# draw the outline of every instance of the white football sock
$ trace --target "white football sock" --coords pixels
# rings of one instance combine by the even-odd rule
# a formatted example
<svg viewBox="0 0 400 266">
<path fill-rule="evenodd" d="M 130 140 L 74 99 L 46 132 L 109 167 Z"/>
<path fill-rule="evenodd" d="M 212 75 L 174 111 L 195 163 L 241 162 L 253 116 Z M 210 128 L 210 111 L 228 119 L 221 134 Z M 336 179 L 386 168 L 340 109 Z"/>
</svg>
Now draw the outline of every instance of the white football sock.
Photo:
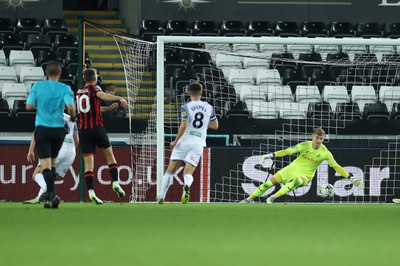
<svg viewBox="0 0 400 266">
<path fill-rule="evenodd" d="M 40 187 L 45 189 L 46 191 L 47 186 L 42 173 L 39 173 L 35 175 L 34 179 L 35 181 Z"/>
<path fill-rule="evenodd" d="M 166 172 L 163 177 L 162 181 L 162 185 L 160 197 L 162 199 L 164 199 L 169 188 L 171 181 L 173 177 L 173 174 L 168 172 Z"/>
<path fill-rule="evenodd" d="M 88 190 L 89 195 L 95 195 L 95 193 L 93 189 L 89 189 L 91 190 Z"/>
<path fill-rule="evenodd" d="M 39 198 L 43 195 L 42 194 L 46 192 L 47 190 L 48 189 L 44 188 L 41 187 L 36 198 L 37 199 L 41 199 Z"/>
<path fill-rule="evenodd" d="M 184 177 L 184 185 L 190 187 L 192 184 L 194 180 L 193 176 L 190 174 L 185 174 Z"/>
</svg>

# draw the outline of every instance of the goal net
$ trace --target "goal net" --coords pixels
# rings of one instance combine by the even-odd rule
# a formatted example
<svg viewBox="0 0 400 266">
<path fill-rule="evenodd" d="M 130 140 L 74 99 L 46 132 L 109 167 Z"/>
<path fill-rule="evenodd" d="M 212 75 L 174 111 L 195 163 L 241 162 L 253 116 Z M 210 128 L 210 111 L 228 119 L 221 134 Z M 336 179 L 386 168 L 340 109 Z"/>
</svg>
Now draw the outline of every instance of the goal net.
<svg viewBox="0 0 400 266">
<path fill-rule="evenodd" d="M 157 83 L 157 92 L 153 99 L 145 130 L 139 133 L 131 133 L 136 172 L 133 184 L 134 200 L 139 201 L 149 201 L 145 194 L 150 188 L 149 180 L 156 180 L 159 185 L 167 165 L 170 153 L 169 144 L 175 137 L 180 123 L 180 106 L 189 100 L 185 89 L 193 82 L 203 83 L 203 99 L 212 105 L 222 125 L 218 135 L 209 130 L 208 143 L 217 147 L 205 148 L 203 157 L 194 175 L 196 181 L 191 190 L 191 201 L 206 202 L 237 202 L 248 196 L 267 178 L 293 161 L 296 155 L 260 162 L 262 154 L 284 149 L 310 139 L 314 128 L 321 127 L 326 131 L 325 143 L 339 164 L 356 177 L 365 180 L 365 190 L 358 190 L 325 163 L 320 165 L 313 180 L 305 187 L 297 188 L 278 201 L 318 202 L 324 200 L 316 196 L 317 187 L 328 182 L 334 186 L 335 194 L 331 202 L 387 202 L 398 193 L 399 182 L 396 178 L 399 170 L 397 152 L 398 136 L 378 130 L 368 132 L 374 120 L 389 126 L 396 119 L 400 94 L 398 65 L 400 56 L 397 52 L 398 40 L 384 39 L 278 38 L 158 36 L 157 45 L 119 36 L 116 39 L 123 60 L 132 114 L 141 108 L 134 102 L 143 87 L 143 76 L 136 70 L 137 58 L 143 58 L 149 73 Z M 173 184 L 167 196 L 167 201 L 179 201 L 182 187 L 181 167 L 174 176 Z M 259 201 L 277 191 L 280 187 L 268 190 Z M 366 131 L 358 130 L 367 123 Z"/>
</svg>

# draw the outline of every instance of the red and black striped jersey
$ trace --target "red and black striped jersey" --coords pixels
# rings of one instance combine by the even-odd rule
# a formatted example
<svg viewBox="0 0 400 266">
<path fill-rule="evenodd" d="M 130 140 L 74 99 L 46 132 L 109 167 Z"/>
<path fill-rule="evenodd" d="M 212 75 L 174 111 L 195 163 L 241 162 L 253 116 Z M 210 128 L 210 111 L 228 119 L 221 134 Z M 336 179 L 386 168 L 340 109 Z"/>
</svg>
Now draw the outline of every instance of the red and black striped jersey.
<svg viewBox="0 0 400 266">
<path fill-rule="evenodd" d="M 101 99 L 97 97 L 96 93 L 102 91 L 100 87 L 96 85 L 89 85 L 82 88 L 78 89 L 77 93 L 77 97 L 78 127 L 79 130 L 88 130 L 93 129 L 100 126 L 103 126 L 103 120 L 101 112 Z"/>
</svg>

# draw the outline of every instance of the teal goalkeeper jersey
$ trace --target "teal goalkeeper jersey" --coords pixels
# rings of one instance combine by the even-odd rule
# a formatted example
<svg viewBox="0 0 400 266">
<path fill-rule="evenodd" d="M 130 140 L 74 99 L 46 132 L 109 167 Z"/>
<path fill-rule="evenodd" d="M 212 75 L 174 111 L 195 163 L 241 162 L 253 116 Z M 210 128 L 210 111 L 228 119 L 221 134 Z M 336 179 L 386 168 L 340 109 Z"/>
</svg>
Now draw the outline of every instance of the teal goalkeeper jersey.
<svg viewBox="0 0 400 266">
<path fill-rule="evenodd" d="M 330 151 L 329 151 L 325 145 L 321 144 L 320 148 L 316 150 L 312 147 L 312 141 L 307 141 L 298 144 L 294 146 L 287 149 L 290 154 L 299 153 L 298 157 L 289 165 L 293 171 L 300 173 L 310 178 L 314 176 L 317 169 L 320 164 L 321 164 L 325 159 L 332 168 L 338 165 Z"/>
</svg>

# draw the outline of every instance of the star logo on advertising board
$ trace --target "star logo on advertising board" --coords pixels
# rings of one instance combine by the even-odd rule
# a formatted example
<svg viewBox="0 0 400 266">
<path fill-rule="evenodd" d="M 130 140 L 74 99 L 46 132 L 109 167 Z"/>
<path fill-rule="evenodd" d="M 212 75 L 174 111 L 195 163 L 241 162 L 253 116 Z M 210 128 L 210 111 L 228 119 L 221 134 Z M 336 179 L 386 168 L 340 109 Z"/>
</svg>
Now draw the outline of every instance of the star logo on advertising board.
<svg viewBox="0 0 400 266">
<path fill-rule="evenodd" d="M 0 0 L 0 3 L 3 3 L 7 5 L 7 8 L 13 8 L 14 10 L 18 8 L 25 8 L 25 5 L 28 3 L 34 2 L 38 2 L 42 0 Z"/>
<path fill-rule="evenodd" d="M 197 4 L 209 3 L 213 2 L 209 0 L 164 0 L 163 3 L 173 3 L 178 4 L 178 8 L 179 10 L 184 9 L 184 11 L 187 11 L 192 9 L 196 9 Z"/>
</svg>

